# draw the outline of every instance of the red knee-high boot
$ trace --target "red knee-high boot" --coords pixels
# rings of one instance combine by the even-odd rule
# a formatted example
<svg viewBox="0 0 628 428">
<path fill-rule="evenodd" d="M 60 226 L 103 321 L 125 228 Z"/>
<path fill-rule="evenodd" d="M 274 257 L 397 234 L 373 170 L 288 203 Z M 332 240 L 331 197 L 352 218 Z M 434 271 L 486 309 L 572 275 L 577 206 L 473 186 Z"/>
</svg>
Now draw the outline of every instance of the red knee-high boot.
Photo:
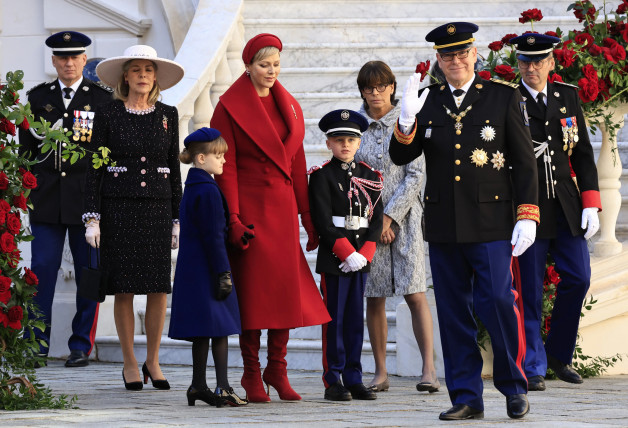
<svg viewBox="0 0 628 428">
<path fill-rule="evenodd" d="M 267 402 L 271 401 L 269 396 L 266 392 L 263 385 L 261 375 L 259 359 L 259 355 L 261 330 L 243 330 L 240 336 L 240 345 L 244 366 L 244 372 L 241 381 L 241 386 L 246 390 L 247 399 L 251 402 Z"/>
<path fill-rule="evenodd" d="M 268 385 L 276 389 L 279 395 L 280 399 L 295 401 L 301 400 L 301 396 L 292 389 L 288 380 L 287 373 L 287 363 L 285 359 L 287 351 L 287 345 L 289 337 L 289 329 L 274 329 L 268 331 L 268 363 L 263 374 L 263 381 Z"/>
</svg>

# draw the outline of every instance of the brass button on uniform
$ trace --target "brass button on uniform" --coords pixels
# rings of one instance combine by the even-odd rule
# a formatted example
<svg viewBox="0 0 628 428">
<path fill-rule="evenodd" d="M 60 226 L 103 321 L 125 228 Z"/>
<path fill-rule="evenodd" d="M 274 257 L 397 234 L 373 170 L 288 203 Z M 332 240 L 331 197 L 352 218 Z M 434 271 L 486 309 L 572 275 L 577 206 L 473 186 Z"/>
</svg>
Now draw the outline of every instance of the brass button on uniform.
<svg viewBox="0 0 628 428">
<path fill-rule="evenodd" d="M 461 163 L 462 162 L 458 159 L 455 160 L 455 165 L 460 165 Z"/>
<path fill-rule="evenodd" d="M 460 181 L 461 177 L 460 179 L 460 176 L 455 176 L 455 181 Z"/>
<path fill-rule="evenodd" d="M 63 117 L 68 117 L 68 115 L 69 114 L 65 113 L 64 112 Z"/>
<path fill-rule="evenodd" d="M 549 142 L 550 140 L 551 142 L 552 137 L 550 136 L 547 137 Z"/>
<path fill-rule="evenodd" d="M 66 172 L 62 172 L 61 175 L 63 177 L 67 176 L 66 175 Z"/>
<path fill-rule="evenodd" d="M 461 147 L 461 145 L 460 144 L 456 144 L 455 147 L 456 149 L 460 149 Z"/>
<path fill-rule="evenodd" d="M 495 200 L 498 200 L 499 198 L 499 196 L 497 195 L 495 195 Z"/>
<path fill-rule="evenodd" d="M 427 196 L 426 195 L 425 200 L 429 200 L 429 196 Z"/>
</svg>

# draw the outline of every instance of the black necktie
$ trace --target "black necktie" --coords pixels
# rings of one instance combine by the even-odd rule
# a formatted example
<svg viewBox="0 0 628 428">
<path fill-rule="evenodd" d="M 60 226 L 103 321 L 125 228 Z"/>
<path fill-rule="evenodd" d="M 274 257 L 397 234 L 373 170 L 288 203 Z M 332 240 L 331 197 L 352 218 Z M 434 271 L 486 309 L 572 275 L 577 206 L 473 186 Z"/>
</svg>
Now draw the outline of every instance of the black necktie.
<svg viewBox="0 0 628 428">
<path fill-rule="evenodd" d="M 71 95 L 73 91 L 73 89 L 69 87 L 65 87 L 67 88 L 63 88 L 63 92 L 65 93 L 64 98 L 67 99 L 72 99 Z"/>
<path fill-rule="evenodd" d="M 465 94 L 465 91 L 461 89 L 456 89 L 453 91 L 453 95 L 456 97 L 459 97 Z"/>
<path fill-rule="evenodd" d="M 544 94 L 540 92 L 537 95 L 537 101 L 540 109 L 544 118 L 546 115 L 547 108 L 544 101 Z"/>
</svg>

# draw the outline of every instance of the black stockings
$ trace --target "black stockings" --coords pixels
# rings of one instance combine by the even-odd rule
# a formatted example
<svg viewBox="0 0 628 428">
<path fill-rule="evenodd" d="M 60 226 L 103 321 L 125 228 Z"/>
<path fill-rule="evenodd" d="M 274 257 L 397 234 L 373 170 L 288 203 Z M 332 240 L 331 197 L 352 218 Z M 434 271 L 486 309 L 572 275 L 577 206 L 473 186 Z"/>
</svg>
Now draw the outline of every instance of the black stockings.
<svg viewBox="0 0 628 428">
<path fill-rule="evenodd" d="M 206 370 L 209 351 L 209 337 L 195 338 L 192 343 L 193 370 L 192 385 L 196 390 L 203 390 L 207 388 L 206 377 Z M 217 384 L 222 390 L 230 387 L 227 374 L 228 360 L 228 336 L 212 338 L 212 353 L 215 367 Z"/>
</svg>

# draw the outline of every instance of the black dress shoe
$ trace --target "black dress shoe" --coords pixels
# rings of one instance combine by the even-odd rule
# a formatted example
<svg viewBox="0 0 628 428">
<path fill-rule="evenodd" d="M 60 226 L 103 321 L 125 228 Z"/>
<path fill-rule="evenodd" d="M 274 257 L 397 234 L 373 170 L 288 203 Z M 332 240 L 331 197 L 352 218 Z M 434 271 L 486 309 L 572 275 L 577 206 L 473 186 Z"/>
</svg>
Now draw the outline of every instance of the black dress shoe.
<svg viewBox="0 0 628 428">
<path fill-rule="evenodd" d="M 476 419 L 480 419 L 484 418 L 484 414 L 482 410 L 475 409 L 465 404 L 455 404 L 454 406 L 439 415 L 439 420 L 459 420 Z"/>
<path fill-rule="evenodd" d="M 582 377 L 575 371 L 571 365 L 567 365 L 561 362 L 561 361 L 550 355 L 547 355 L 547 360 L 548 366 L 560 380 L 570 383 L 579 384 L 583 383 Z"/>
<path fill-rule="evenodd" d="M 532 376 L 528 378 L 528 391 L 543 391 L 547 388 L 544 381 L 544 377 L 540 375 L 535 375 L 537 376 Z"/>
<path fill-rule="evenodd" d="M 506 397 L 507 405 L 507 413 L 510 418 L 516 419 L 523 418 L 529 411 L 529 405 L 526 394 L 516 394 L 514 395 L 510 395 Z"/>
<path fill-rule="evenodd" d="M 326 388 L 324 396 L 325 400 L 336 401 L 349 401 L 352 399 L 351 394 L 340 382 L 332 385 Z"/>
<path fill-rule="evenodd" d="M 65 364 L 66 367 L 84 367 L 89 365 L 88 355 L 82 351 L 78 350 L 72 350 L 70 355 L 66 361 Z"/>
<path fill-rule="evenodd" d="M 345 387 L 350 393 L 353 399 L 362 400 L 375 400 L 377 397 L 376 393 L 372 390 L 366 387 L 363 383 L 353 385 Z"/>
</svg>

